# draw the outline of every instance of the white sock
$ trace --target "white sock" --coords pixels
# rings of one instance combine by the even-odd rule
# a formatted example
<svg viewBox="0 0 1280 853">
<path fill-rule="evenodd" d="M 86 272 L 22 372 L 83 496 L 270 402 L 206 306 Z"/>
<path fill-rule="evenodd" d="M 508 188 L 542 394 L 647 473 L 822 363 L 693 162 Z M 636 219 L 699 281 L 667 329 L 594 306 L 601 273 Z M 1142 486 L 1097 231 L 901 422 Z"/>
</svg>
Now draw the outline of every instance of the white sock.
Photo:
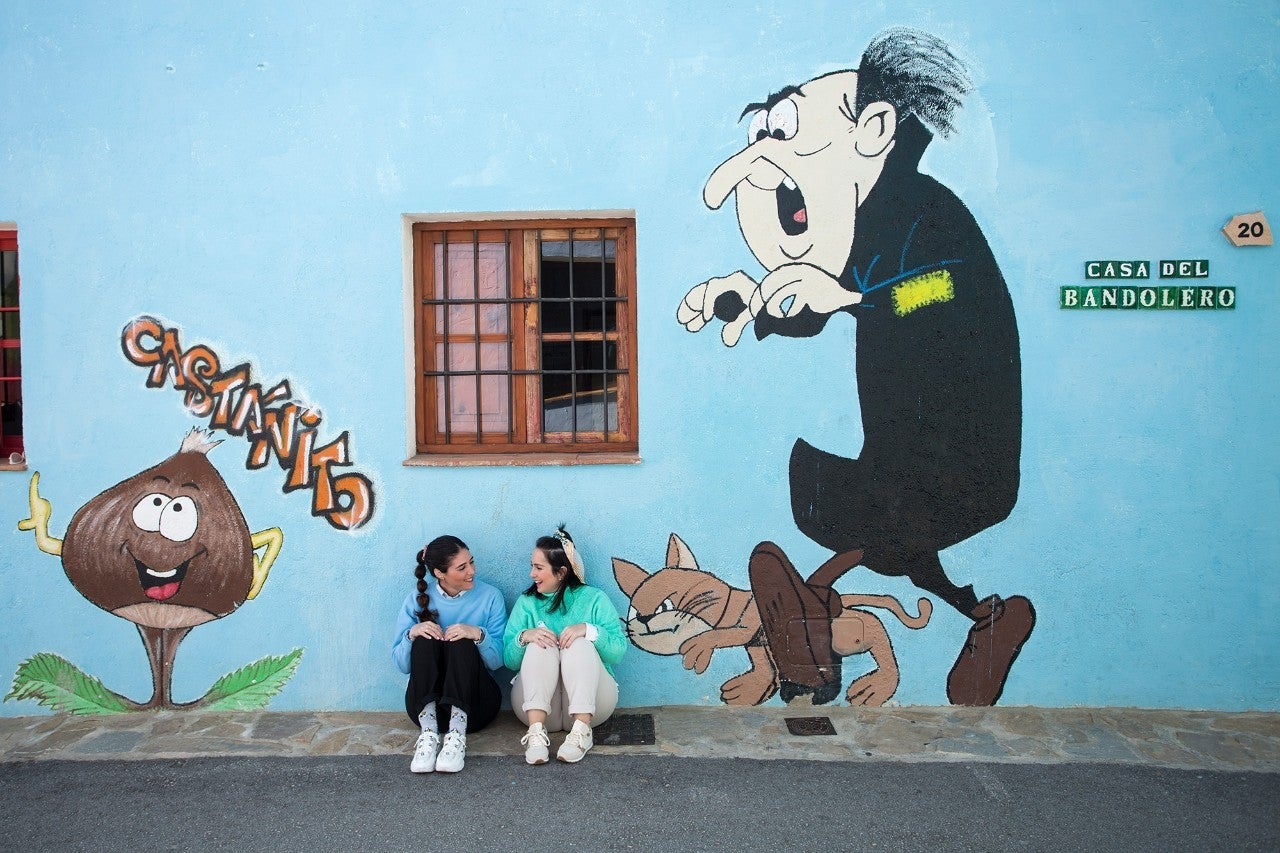
<svg viewBox="0 0 1280 853">
<path fill-rule="evenodd" d="M 433 701 L 427 704 L 423 709 L 419 716 L 420 728 L 424 731 L 438 732 L 438 725 L 436 713 L 436 702 Z"/>
<path fill-rule="evenodd" d="M 465 735 L 467 730 L 467 721 L 468 717 L 467 713 L 456 707 L 452 707 L 449 728 L 450 731 Z"/>
</svg>

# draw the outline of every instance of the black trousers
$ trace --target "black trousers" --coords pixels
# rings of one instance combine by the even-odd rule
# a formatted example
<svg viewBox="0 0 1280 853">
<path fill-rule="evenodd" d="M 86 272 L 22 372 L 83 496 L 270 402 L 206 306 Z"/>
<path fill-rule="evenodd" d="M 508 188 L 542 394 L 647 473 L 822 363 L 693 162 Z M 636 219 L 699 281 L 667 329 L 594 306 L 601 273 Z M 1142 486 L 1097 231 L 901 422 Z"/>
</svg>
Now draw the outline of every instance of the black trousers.
<svg viewBox="0 0 1280 853">
<path fill-rule="evenodd" d="M 475 643 L 467 640 L 443 641 L 420 637 L 413 640 L 409 680 L 405 697 L 407 713 L 416 726 L 423 707 L 432 701 L 437 702 L 437 721 L 441 732 L 447 730 L 452 707 L 457 707 L 468 715 L 467 732 L 475 732 L 489 725 L 497 715 L 501 705 L 501 689 L 487 669 Z"/>
</svg>

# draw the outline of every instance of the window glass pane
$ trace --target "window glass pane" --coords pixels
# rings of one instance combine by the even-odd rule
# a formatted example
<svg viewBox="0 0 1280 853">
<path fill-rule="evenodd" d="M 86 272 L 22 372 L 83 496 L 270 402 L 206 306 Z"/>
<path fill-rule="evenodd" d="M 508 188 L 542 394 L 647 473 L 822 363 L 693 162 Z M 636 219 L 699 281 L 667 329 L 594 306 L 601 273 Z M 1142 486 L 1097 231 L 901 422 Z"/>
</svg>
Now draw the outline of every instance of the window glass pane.
<svg viewBox="0 0 1280 853">
<path fill-rule="evenodd" d="M 508 347 L 506 343 L 482 343 L 480 347 L 481 369 L 486 371 L 497 370 L 506 370 L 508 366 Z"/>
<path fill-rule="evenodd" d="M 616 296 L 616 240 L 604 240 L 577 236 L 572 240 L 548 240 L 541 243 L 540 292 L 543 298 L 541 320 L 543 332 L 615 331 L 617 327 L 615 303 L 602 301 L 606 297 Z M 573 299 L 570 304 L 559 300 Z"/>
<path fill-rule="evenodd" d="M 588 300 L 573 302 L 574 320 L 574 331 L 579 332 L 607 332 L 616 330 L 616 302 L 603 302 L 599 300 Z"/>
<path fill-rule="evenodd" d="M 437 330 L 440 335 L 447 335 L 452 338 L 458 336 L 474 337 L 476 333 L 476 312 L 474 303 L 450 304 L 447 310 L 447 325 L 440 325 Z M 438 310 L 438 319 L 441 315 L 439 312 L 443 310 L 441 306 Z"/>
<path fill-rule="evenodd" d="M 567 301 L 571 295 L 569 255 L 570 242 L 566 240 L 542 241 L 539 274 L 539 292 L 542 298 L 540 323 L 543 333 L 570 332 L 571 310 Z"/>
<path fill-rule="evenodd" d="M 18 303 L 17 251 L 2 251 L 0 255 L 0 307 L 16 307 Z"/>
<path fill-rule="evenodd" d="M 599 371 L 616 368 L 616 346 L 613 342 L 579 341 L 572 344 L 565 342 L 544 343 L 542 368 L 544 372 L 542 381 L 544 429 L 548 432 L 570 432 L 576 420 L 576 430 L 583 432 L 602 432 L 607 427 L 611 431 L 617 430 L 617 378 Z"/>
<path fill-rule="evenodd" d="M 445 292 L 447 298 L 453 300 L 492 299 L 505 299 L 507 295 L 507 276 L 506 247 L 504 243 L 483 242 L 476 244 L 469 242 L 460 243 L 450 242 L 447 247 L 449 270 Z M 441 256 L 446 254 L 444 246 L 437 245 L 439 263 L 443 263 Z"/>
<path fill-rule="evenodd" d="M 616 295 L 615 267 L 616 241 L 612 239 L 600 240 L 598 236 L 591 238 L 582 237 L 582 231 L 577 231 L 572 247 L 573 255 L 573 279 L 572 296 L 579 298 L 597 298 Z"/>
<path fill-rule="evenodd" d="M 506 376 L 479 376 L 480 399 L 481 407 L 477 408 L 477 383 L 475 375 L 453 376 L 449 380 L 449 424 L 451 433 L 475 433 L 478 427 L 485 433 L 507 433 L 509 429 L 509 384 Z M 443 423 L 443 399 L 438 402 L 437 417 Z"/>
<path fill-rule="evenodd" d="M 508 309 L 506 304 L 482 304 L 480 313 L 481 325 L 481 334 L 506 334 L 508 330 Z"/>
<path fill-rule="evenodd" d="M 504 433 L 509 431 L 509 382 L 506 376 L 481 376 L 481 419 L 483 431 L 487 433 Z"/>
<path fill-rule="evenodd" d="M 0 381 L 0 435 L 7 437 L 16 437 L 22 435 L 22 421 L 21 382 L 17 380 Z"/>
<path fill-rule="evenodd" d="M 456 374 L 465 372 L 472 373 L 476 370 L 476 346 L 474 342 L 456 343 L 448 345 L 448 363 L 444 362 L 445 354 L 445 346 L 442 342 L 436 344 L 436 370 Z M 505 343 L 484 343 L 480 345 L 481 370 L 508 370 L 508 347 Z"/>
<path fill-rule="evenodd" d="M 451 242 L 447 245 L 435 244 L 433 299 L 459 300 L 462 304 L 448 306 L 447 326 L 445 306 L 435 306 L 435 321 L 438 334 L 473 336 L 476 332 L 476 299 L 505 300 L 508 296 L 507 248 L 504 243 L 483 242 L 478 244 L 467 242 Z M 506 334 L 507 320 L 504 305 L 481 305 L 481 332 Z M 446 256 L 448 260 L 448 275 L 443 271 Z"/>
<path fill-rule="evenodd" d="M 20 332 L 20 313 L 15 311 L 0 312 L 0 339 L 18 339 L 21 337 Z"/>
<path fill-rule="evenodd" d="M 544 402 L 568 397 L 572 390 L 572 379 L 569 373 L 572 364 L 570 344 L 566 342 L 555 342 L 553 343 L 544 343 L 542 347 L 542 362 L 541 367 L 544 372 L 542 383 Z"/>
<path fill-rule="evenodd" d="M 508 282 L 505 243 L 479 243 L 479 283 L 478 294 L 480 299 L 505 299 L 508 295 Z"/>
<path fill-rule="evenodd" d="M 451 432 L 474 433 L 477 428 L 476 382 L 474 376 L 456 376 L 448 379 L 449 393 L 449 421 Z"/>
<path fill-rule="evenodd" d="M 15 347 L 7 347 L 0 350 L 0 362 L 3 366 L 1 375 L 9 377 L 17 377 L 21 376 L 21 371 L 20 350 Z"/>
</svg>

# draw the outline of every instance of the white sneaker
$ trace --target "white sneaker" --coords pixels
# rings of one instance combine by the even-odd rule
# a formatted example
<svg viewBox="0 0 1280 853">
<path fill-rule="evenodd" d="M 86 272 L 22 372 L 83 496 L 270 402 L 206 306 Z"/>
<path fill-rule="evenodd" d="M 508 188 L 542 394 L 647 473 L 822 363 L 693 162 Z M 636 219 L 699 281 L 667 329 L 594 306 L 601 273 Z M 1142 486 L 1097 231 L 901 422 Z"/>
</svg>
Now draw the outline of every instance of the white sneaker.
<svg viewBox="0 0 1280 853">
<path fill-rule="evenodd" d="M 573 763 L 580 761 L 593 746 L 593 736 L 591 727 L 587 724 L 580 721 L 576 721 L 557 752 L 557 759 L 562 762 Z"/>
<path fill-rule="evenodd" d="M 530 725 L 528 732 L 521 739 L 521 744 L 525 746 L 525 759 L 527 764 L 534 765 L 546 763 L 549 759 L 549 753 L 550 739 L 543 723 L 535 723 Z"/>
<path fill-rule="evenodd" d="M 463 769 L 465 760 L 466 738 L 465 734 L 451 730 L 445 734 L 442 746 L 435 763 L 435 771 L 449 773 L 457 772 Z"/>
<path fill-rule="evenodd" d="M 440 737 L 435 731 L 423 731 L 417 741 L 413 758 L 411 764 L 411 773 L 428 773 L 433 771 L 436 767 L 437 754 L 440 748 Z"/>
</svg>

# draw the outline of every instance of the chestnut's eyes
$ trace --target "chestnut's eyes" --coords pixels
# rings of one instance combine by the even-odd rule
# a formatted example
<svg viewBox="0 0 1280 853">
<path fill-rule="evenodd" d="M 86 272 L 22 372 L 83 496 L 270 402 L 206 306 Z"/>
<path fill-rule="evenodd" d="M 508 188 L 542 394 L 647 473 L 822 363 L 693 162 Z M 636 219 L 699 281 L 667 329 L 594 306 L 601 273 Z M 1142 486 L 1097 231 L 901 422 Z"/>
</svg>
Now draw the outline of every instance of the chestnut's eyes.
<svg viewBox="0 0 1280 853">
<path fill-rule="evenodd" d="M 159 521 L 159 531 L 164 537 L 173 541 L 185 541 L 191 538 L 196 529 L 198 521 L 198 514 L 196 504 L 190 497 L 183 496 L 175 499 L 162 510 Z"/>
<path fill-rule="evenodd" d="M 165 506 L 169 503 L 170 499 L 167 495 L 153 493 L 145 496 L 134 507 L 132 517 L 136 526 L 147 532 L 158 532 L 160 516 Z"/>
<path fill-rule="evenodd" d="M 192 537 L 198 524 L 198 508 L 193 499 L 184 495 L 175 499 L 160 493 L 152 493 L 143 497 L 135 506 L 132 512 L 132 519 L 138 528 L 147 532 L 158 532 L 167 539 L 174 541 L 186 541 Z"/>
</svg>

